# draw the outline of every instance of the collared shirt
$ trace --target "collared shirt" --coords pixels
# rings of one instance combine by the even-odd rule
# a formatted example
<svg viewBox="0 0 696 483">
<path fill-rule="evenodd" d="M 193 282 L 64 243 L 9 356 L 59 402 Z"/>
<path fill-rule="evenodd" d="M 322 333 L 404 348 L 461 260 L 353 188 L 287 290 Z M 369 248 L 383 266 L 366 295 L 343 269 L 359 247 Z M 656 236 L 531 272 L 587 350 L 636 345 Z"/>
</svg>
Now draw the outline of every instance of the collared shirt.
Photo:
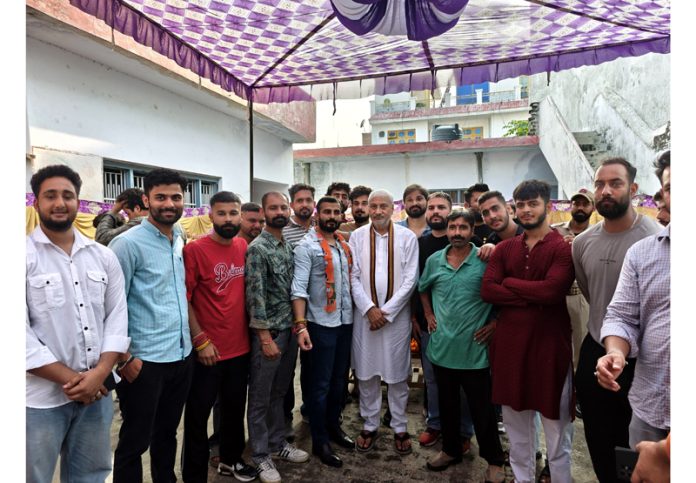
<svg viewBox="0 0 696 483">
<path fill-rule="evenodd" d="M 498 232 L 492 232 L 490 236 L 487 239 L 487 243 L 491 243 L 495 245 L 496 245 L 504 240 L 500 238 L 500 237 Z M 522 235 L 524 232 L 524 230 L 522 226 L 515 224 L 516 226 L 516 231 L 514 236 Z M 513 223 L 515 222 L 511 221 L 509 221 Z"/>
<path fill-rule="evenodd" d="M 132 355 L 146 361 L 160 363 L 182 360 L 190 354 L 192 347 L 188 319 L 188 308 L 185 281 L 185 271 L 182 253 L 184 243 L 179 226 L 174 224 L 172 241 L 147 219 L 113 239 L 109 246 L 116 254 L 123 269 L 128 306 L 129 334 L 132 340 L 130 351 Z"/>
<path fill-rule="evenodd" d="M 292 284 L 292 299 L 305 299 L 307 303 L 306 318 L 310 321 L 326 327 L 337 327 L 343 324 L 352 324 L 352 301 L 350 287 L 350 274 L 347 256 L 338 240 L 333 246 L 329 245 L 332 253 L 336 300 L 336 310 L 328 313 L 325 309 L 327 303 L 326 280 L 326 262 L 320 241 L 315 230 L 311 230 L 294 248 L 294 272 Z"/>
<path fill-rule="evenodd" d="M 489 367 L 488 354 L 488 346 L 477 343 L 474 339 L 474 333 L 485 325 L 492 307 L 481 299 L 480 292 L 482 279 L 487 265 L 477 257 L 478 249 L 470 242 L 471 252 L 458 268 L 454 268 L 446 259 L 451 246 L 436 252 L 427 259 L 418 287 L 419 292 L 431 292 L 432 304 L 437 322 L 437 329 L 432 333 L 427 349 L 427 355 L 431 362 L 443 367 L 454 369 L 483 369 Z"/>
<path fill-rule="evenodd" d="M 70 256 L 51 242 L 39 226 L 26 239 L 26 370 L 38 368 L 58 361 L 77 372 L 86 371 L 96 366 L 103 352 L 127 352 L 129 343 L 126 300 L 123 288 L 123 275 L 117 259 L 110 250 L 85 237 L 73 227 L 74 240 Z M 26 373 L 26 406 L 36 408 L 48 408 L 60 406 L 71 402 L 64 393 L 61 385 L 43 378 Z"/>
<path fill-rule="evenodd" d="M 307 228 L 299 224 L 294 221 L 293 217 L 289 217 L 289 223 L 283 228 L 282 233 L 283 239 L 293 248 L 302 240 L 312 226 L 312 224 Z"/>
<path fill-rule="evenodd" d="M 431 233 L 432 232 L 432 228 L 428 225 L 426 223 L 426 226 L 422 233 L 421 233 L 420 237 L 422 237 Z M 407 228 L 410 229 L 409 225 L 408 224 L 408 218 L 403 219 L 403 220 L 396 222 L 396 224 Z"/>
<path fill-rule="evenodd" d="M 637 357 L 634 377 L 629 393 L 629 401 L 636 416 L 653 427 L 670 430 L 670 387 L 671 383 L 670 368 L 670 277 L 670 225 L 656 234 L 635 243 L 626 253 L 617 287 L 606 313 L 600 336 L 602 340 L 608 336 L 619 336 L 630 344 L 629 357 Z"/>
<path fill-rule="evenodd" d="M 292 308 L 290 298 L 290 294 L 294 268 L 292 247 L 284 240 L 279 240 L 264 229 L 259 236 L 249 245 L 246 256 L 245 272 L 247 312 L 250 318 L 250 327 L 256 329 L 281 330 L 286 329 L 292 326 Z"/>
</svg>

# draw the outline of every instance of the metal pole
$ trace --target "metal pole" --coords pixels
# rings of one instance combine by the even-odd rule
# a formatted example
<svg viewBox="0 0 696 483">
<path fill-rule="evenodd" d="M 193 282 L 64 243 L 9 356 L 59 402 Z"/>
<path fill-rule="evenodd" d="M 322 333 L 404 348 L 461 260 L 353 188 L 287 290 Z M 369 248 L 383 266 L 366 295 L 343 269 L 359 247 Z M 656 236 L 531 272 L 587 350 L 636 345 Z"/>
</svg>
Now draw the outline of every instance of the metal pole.
<svg viewBox="0 0 696 483">
<path fill-rule="evenodd" d="M 254 201 L 254 156 L 253 113 L 253 95 L 250 91 L 248 99 L 248 109 L 249 131 L 249 194 L 249 201 Z"/>
</svg>

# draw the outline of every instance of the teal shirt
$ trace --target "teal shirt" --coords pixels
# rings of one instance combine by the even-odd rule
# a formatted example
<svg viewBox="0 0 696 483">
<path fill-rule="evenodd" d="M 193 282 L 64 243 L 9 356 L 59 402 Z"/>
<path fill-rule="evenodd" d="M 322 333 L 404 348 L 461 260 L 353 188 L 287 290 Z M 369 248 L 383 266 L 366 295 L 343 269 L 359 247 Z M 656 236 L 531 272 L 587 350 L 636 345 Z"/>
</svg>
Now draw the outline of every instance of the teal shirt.
<svg viewBox="0 0 696 483">
<path fill-rule="evenodd" d="M 145 218 L 141 223 L 114 238 L 109 245 L 119 260 L 124 276 L 128 310 L 128 334 L 131 338 L 130 353 L 145 361 L 161 363 L 182 360 L 190 354 L 192 349 L 188 318 L 188 308 L 185 281 L 185 272 L 182 254 L 184 244 L 181 229 L 175 224 L 173 228 L 172 242 Z"/>
<path fill-rule="evenodd" d="M 457 270 L 447 263 L 447 253 L 451 246 L 436 252 L 427 259 L 423 273 L 420 278 L 418 288 L 420 293 L 430 290 L 433 309 L 437 322 L 437 328 L 431 335 L 427 350 L 427 355 L 431 362 L 443 367 L 453 369 L 481 369 L 489 367 L 487 346 L 476 343 L 474 339 L 474 333 L 487 323 L 492 306 L 482 301 L 480 291 L 483 276 L 487 265 L 477 257 L 478 249 L 470 242 L 471 253 Z"/>
</svg>

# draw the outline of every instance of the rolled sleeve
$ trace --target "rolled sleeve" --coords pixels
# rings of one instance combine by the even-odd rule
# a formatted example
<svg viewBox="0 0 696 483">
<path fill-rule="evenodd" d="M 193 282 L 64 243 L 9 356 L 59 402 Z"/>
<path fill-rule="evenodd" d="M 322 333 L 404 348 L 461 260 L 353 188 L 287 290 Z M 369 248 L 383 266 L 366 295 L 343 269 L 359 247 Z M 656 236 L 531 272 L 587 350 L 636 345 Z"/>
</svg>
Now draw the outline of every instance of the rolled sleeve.
<svg viewBox="0 0 696 483">
<path fill-rule="evenodd" d="M 48 365 L 59 361 L 57 358 L 48 347 L 41 343 L 31 327 L 27 308 L 26 315 L 26 369 L 27 371 Z"/>
<path fill-rule="evenodd" d="M 291 300 L 302 299 L 309 299 L 308 287 L 311 274 L 312 263 L 310 250 L 305 243 L 301 243 L 294 249 L 294 267 L 293 278 L 291 288 Z"/>
</svg>

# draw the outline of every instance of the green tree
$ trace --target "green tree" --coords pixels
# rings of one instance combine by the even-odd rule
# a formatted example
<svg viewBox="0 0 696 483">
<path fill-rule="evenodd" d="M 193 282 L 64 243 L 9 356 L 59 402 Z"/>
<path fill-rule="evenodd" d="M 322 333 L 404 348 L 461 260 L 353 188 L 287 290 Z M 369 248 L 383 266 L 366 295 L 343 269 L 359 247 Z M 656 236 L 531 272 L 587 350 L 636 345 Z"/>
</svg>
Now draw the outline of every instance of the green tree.
<svg viewBox="0 0 696 483">
<path fill-rule="evenodd" d="M 529 124 L 528 120 L 512 120 L 503 125 L 503 129 L 505 130 L 504 135 L 505 137 L 520 136 L 527 136 L 529 131 Z"/>
</svg>

